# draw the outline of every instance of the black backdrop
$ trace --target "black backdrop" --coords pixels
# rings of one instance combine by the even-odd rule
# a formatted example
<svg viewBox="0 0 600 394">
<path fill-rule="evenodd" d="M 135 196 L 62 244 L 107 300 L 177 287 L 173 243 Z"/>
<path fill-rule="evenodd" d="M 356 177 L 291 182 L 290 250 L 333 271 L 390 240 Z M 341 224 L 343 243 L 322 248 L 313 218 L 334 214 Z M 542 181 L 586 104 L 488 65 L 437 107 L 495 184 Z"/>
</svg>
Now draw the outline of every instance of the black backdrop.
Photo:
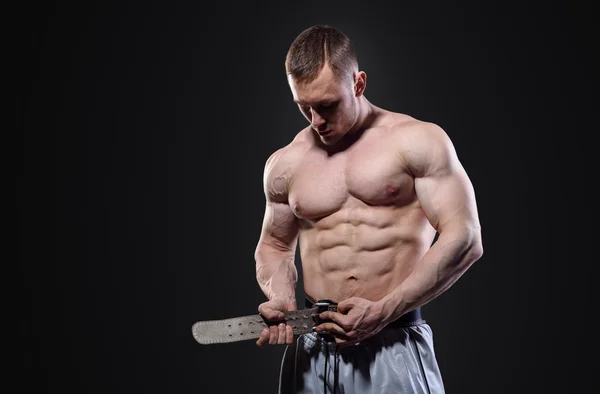
<svg viewBox="0 0 600 394">
<path fill-rule="evenodd" d="M 593 137 L 598 128 L 592 121 L 594 68 L 591 8 L 582 3 L 538 4 L 419 2 L 256 2 L 101 2 L 23 3 L 11 41 L 17 38 L 17 65 L 16 120 L 19 154 L 16 178 L 16 207 L 19 215 L 21 384 L 25 392 L 132 393 L 202 393 L 275 392 L 282 347 L 257 348 L 253 341 L 202 347 L 192 339 L 190 328 L 195 321 L 255 313 L 264 298 L 255 281 L 253 253 L 263 215 L 262 170 L 270 152 L 287 143 L 306 123 L 292 102 L 283 67 L 285 53 L 294 36 L 312 24 L 325 23 L 341 28 L 354 40 L 362 70 L 368 74 L 366 96 L 376 105 L 439 124 L 450 136 L 476 188 L 486 254 L 453 288 L 423 309 L 435 335 L 437 356 L 449 393 L 580 392 L 594 381 L 595 364 L 581 360 L 596 343 L 590 323 L 596 257 L 587 253 L 595 201 L 585 189 L 595 178 L 586 172 L 593 164 Z"/>
</svg>

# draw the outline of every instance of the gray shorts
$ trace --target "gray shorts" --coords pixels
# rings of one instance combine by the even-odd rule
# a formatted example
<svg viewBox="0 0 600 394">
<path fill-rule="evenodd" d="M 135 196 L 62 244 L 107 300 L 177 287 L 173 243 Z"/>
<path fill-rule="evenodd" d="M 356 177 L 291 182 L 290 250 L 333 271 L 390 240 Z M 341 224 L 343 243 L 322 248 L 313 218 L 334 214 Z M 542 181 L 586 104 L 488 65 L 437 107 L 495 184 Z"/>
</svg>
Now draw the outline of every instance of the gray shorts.
<svg viewBox="0 0 600 394">
<path fill-rule="evenodd" d="M 357 345 L 339 345 L 325 341 L 316 334 L 312 333 L 299 336 L 294 343 L 286 347 L 281 364 L 279 387 L 279 394 L 300 393 L 389 394 L 412 393 L 444 394 L 442 377 L 434 354 L 432 330 L 428 324 L 423 323 L 414 326 L 394 328 L 387 328 Z"/>
</svg>

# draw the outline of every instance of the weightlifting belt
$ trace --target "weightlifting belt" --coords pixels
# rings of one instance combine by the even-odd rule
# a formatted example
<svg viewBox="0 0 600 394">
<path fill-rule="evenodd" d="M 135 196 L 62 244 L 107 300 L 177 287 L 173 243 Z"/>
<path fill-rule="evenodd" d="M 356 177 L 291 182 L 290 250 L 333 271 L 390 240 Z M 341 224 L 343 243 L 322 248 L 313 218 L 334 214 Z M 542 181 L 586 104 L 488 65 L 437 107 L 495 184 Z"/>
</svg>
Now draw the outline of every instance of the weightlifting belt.
<svg viewBox="0 0 600 394">
<path fill-rule="evenodd" d="M 258 314 L 219 320 L 199 321 L 193 324 L 192 329 L 193 336 L 197 342 L 204 345 L 209 344 L 223 343 L 254 339 L 259 338 L 263 329 L 283 322 L 292 327 L 294 336 L 300 335 L 313 332 L 316 326 L 324 322 L 319 318 L 319 314 L 326 311 L 337 311 L 337 304 L 327 300 L 319 300 L 309 308 L 295 311 L 285 312 L 283 320 L 275 321 L 268 321 Z"/>
<path fill-rule="evenodd" d="M 315 327 L 324 322 L 319 316 L 323 311 L 337 311 L 337 304 L 329 300 L 319 300 L 315 302 L 307 297 L 305 304 L 306 309 L 284 312 L 284 320 L 268 321 L 258 314 L 219 320 L 199 321 L 193 324 L 192 329 L 193 336 L 197 342 L 204 345 L 211 344 L 234 342 L 259 338 L 263 329 L 273 325 L 277 325 L 282 322 L 292 327 L 294 336 L 315 332 Z M 409 312 L 387 325 L 384 329 L 413 326 L 425 323 L 421 316 L 420 307 Z"/>
</svg>

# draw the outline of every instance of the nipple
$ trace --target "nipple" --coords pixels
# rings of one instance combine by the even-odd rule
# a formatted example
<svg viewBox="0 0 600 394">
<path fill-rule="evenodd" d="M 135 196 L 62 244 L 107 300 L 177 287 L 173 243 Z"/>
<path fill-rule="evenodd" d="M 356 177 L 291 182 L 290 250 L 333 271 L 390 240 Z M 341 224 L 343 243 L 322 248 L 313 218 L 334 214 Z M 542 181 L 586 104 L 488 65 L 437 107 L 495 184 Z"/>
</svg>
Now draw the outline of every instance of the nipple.
<svg viewBox="0 0 600 394">
<path fill-rule="evenodd" d="M 386 194 L 390 196 L 397 196 L 400 192 L 400 188 L 396 186 L 388 185 L 386 188 Z"/>
</svg>

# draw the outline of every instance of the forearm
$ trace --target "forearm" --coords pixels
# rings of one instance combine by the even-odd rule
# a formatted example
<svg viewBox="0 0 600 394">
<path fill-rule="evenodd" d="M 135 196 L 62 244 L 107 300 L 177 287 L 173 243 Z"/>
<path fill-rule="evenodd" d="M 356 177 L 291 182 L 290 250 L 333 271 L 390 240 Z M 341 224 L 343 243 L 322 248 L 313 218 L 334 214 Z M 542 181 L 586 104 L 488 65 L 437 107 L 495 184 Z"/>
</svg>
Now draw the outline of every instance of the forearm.
<svg viewBox="0 0 600 394">
<path fill-rule="evenodd" d="M 414 270 L 396 289 L 381 300 L 382 309 L 384 314 L 384 319 L 391 321 L 412 310 L 429 302 L 441 294 L 454 284 L 474 262 L 480 258 L 483 252 L 479 228 L 468 231 L 453 231 L 449 230 L 442 232 L 435 243 L 417 264 Z"/>
<path fill-rule="evenodd" d="M 277 299 L 290 300 L 295 302 L 295 292 L 298 276 L 295 264 L 295 254 L 290 251 L 282 251 L 266 246 L 257 248 L 255 255 L 256 265 L 256 276 L 258 284 L 263 292 L 269 300 Z"/>
</svg>

